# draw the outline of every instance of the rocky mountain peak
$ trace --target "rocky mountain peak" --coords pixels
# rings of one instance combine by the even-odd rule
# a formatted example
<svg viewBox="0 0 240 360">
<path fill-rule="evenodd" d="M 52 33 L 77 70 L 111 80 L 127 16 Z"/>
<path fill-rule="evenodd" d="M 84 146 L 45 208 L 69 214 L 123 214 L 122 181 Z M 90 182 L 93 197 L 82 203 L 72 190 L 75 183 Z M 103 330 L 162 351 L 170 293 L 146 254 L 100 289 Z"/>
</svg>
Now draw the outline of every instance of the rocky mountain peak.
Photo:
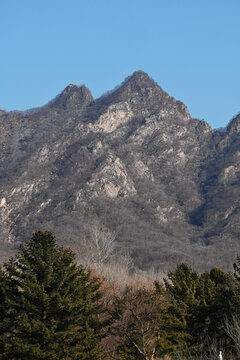
<svg viewBox="0 0 240 360">
<path fill-rule="evenodd" d="M 133 86 L 139 86 L 144 88 L 149 87 L 158 86 L 149 76 L 148 74 L 141 70 L 134 72 L 132 75 L 127 78 L 126 79 L 124 83 L 127 85 Z"/>
<path fill-rule="evenodd" d="M 121 85 L 116 88 L 112 91 L 106 94 L 98 100 L 99 105 L 109 106 L 120 103 L 128 103 L 133 110 L 134 107 L 135 115 L 138 111 L 138 115 L 143 112 L 143 108 L 146 112 L 156 110 L 160 108 L 165 108 L 167 104 L 171 104 L 175 107 L 180 105 L 176 104 L 176 100 L 170 97 L 166 92 L 161 89 L 161 87 L 144 72 L 142 71 L 135 72 L 124 80 Z"/>
<path fill-rule="evenodd" d="M 232 134 L 233 133 L 240 133 L 240 113 L 236 115 L 230 122 L 227 127 L 227 132 Z"/>
<path fill-rule="evenodd" d="M 93 101 L 93 97 L 89 89 L 84 85 L 80 86 L 80 87 L 74 84 L 69 84 L 59 95 L 48 104 L 48 106 L 53 107 L 59 107 L 64 109 L 75 108 L 82 108 L 86 106 L 92 102 Z"/>
<path fill-rule="evenodd" d="M 0 116 L 2 116 L 6 114 L 6 112 L 5 111 L 0 109 Z"/>
<path fill-rule="evenodd" d="M 143 94 L 151 92 L 154 90 L 157 91 L 163 91 L 156 82 L 150 78 L 148 74 L 140 70 L 133 73 L 133 74 L 126 78 L 119 88 L 117 89 L 117 93 L 121 93 L 125 95 L 125 96 L 129 96 L 132 94 L 136 95 L 137 94 Z"/>
<path fill-rule="evenodd" d="M 144 108 L 145 113 L 149 112 L 151 113 L 155 112 L 159 113 L 159 109 L 162 114 L 168 113 L 172 113 L 183 115 L 185 119 L 190 120 L 191 116 L 185 104 L 180 101 L 176 100 L 163 90 L 148 74 L 140 70 L 135 72 L 124 81 L 119 88 L 116 89 L 109 97 L 108 103 L 118 102 L 122 101 L 129 102 L 137 109 L 138 107 L 139 113 L 143 113 Z M 176 120 L 178 118 L 175 116 Z"/>
</svg>

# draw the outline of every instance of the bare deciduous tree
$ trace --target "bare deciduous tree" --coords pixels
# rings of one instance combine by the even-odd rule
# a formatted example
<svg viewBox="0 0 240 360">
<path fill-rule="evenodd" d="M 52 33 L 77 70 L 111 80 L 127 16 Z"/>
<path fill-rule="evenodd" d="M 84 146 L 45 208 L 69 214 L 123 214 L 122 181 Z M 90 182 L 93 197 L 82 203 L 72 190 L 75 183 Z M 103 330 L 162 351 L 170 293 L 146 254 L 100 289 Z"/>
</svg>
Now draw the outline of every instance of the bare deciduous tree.
<svg viewBox="0 0 240 360">
<path fill-rule="evenodd" d="M 125 360 L 131 353 L 131 358 L 135 357 L 147 360 L 155 360 L 160 359 L 157 353 L 157 346 L 161 333 L 161 323 L 158 316 L 159 309 L 165 305 L 165 300 L 156 295 L 155 291 L 147 290 L 143 288 L 135 291 L 130 288 L 126 288 L 125 292 L 123 293 L 121 297 L 116 299 L 115 308 L 113 311 L 113 316 L 116 320 L 112 327 L 112 332 L 117 340 L 120 342 L 116 345 Z"/>
<path fill-rule="evenodd" d="M 88 248 L 90 260 L 90 262 L 100 265 L 105 263 L 109 261 L 113 255 L 114 254 L 115 246 L 115 241 L 116 237 L 115 233 L 114 233 L 100 225 L 95 224 L 92 228 L 91 230 L 90 237 L 88 244 Z"/>
<path fill-rule="evenodd" d="M 233 316 L 231 320 L 227 319 L 225 321 L 225 327 L 226 331 L 229 336 L 233 341 L 235 348 L 237 352 L 238 358 L 240 355 L 240 318 L 236 316 Z"/>
<path fill-rule="evenodd" d="M 115 250 L 116 237 L 115 233 L 111 231 L 102 225 L 96 222 L 94 222 L 90 227 L 89 225 L 89 230 L 83 232 L 82 237 L 79 242 L 76 242 L 71 245 L 77 256 L 77 261 L 83 264 L 90 266 L 99 266 L 110 262 L 114 256 Z"/>
</svg>

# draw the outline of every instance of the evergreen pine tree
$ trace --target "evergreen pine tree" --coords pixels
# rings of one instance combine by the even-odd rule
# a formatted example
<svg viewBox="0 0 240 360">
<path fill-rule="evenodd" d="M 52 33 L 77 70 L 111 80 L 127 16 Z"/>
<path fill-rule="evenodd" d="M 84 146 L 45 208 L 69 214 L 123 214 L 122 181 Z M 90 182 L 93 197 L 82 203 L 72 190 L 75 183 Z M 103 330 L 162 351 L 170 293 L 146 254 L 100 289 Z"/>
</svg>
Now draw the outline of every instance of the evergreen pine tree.
<svg viewBox="0 0 240 360">
<path fill-rule="evenodd" d="M 8 300 L 7 294 L 8 290 L 8 283 L 6 275 L 2 268 L 0 266 L 0 359 L 2 359 L 2 355 L 4 352 L 5 345 L 4 336 L 7 326 L 7 320 L 8 308 L 7 304 Z"/>
<path fill-rule="evenodd" d="M 166 290 L 166 292 L 171 300 L 171 304 L 165 316 L 169 317 L 168 323 L 171 323 L 170 330 L 177 334 L 176 338 L 180 339 L 174 343 L 174 337 L 172 337 L 175 348 L 175 355 L 177 352 L 183 354 L 193 350 L 194 343 L 193 338 L 193 330 L 195 326 L 194 317 L 195 312 L 198 306 L 198 300 L 196 296 L 199 277 L 198 273 L 185 263 L 183 263 L 178 265 L 175 271 L 169 272 L 168 279 L 164 279 Z"/>
<path fill-rule="evenodd" d="M 92 277 L 90 272 L 74 262 L 74 255 L 71 250 L 57 247 L 55 236 L 49 232 L 37 231 L 25 246 L 21 246 L 16 256 L 10 259 L 6 266 L 6 272 L 11 283 L 9 311 L 14 317 L 5 334 L 5 341 L 8 345 L 4 351 L 3 359 L 39 360 L 70 359 L 95 360 L 100 359 L 100 331 L 101 325 L 98 316 L 101 310 L 98 301 L 100 297 L 99 289 L 100 283 L 97 279 Z"/>
<path fill-rule="evenodd" d="M 211 296 L 207 302 L 206 300 L 205 313 L 205 324 L 207 324 L 207 331 L 206 333 L 209 338 L 215 338 L 215 342 L 217 343 L 219 348 L 224 347 L 225 351 L 231 351 L 232 345 L 233 345 L 231 340 L 226 332 L 225 325 L 226 319 L 230 319 L 234 316 L 239 314 L 240 306 L 240 287 L 237 281 L 232 274 L 225 272 L 219 268 L 214 268 L 209 272 L 209 277 L 212 283 L 211 288 Z"/>
<path fill-rule="evenodd" d="M 161 356 L 167 355 L 165 356 L 179 357 L 183 358 L 184 354 L 189 351 L 187 346 L 190 336 L 187 331 L 187 325 L 185 317 L 185 311 L 169 293 L 166 293 L 167 306 L 161 309 L 159 309 L 158 316 L 159 325 L 161 329 L 157 348 L 158 351 Z"/>
<path fill-rule="evenodd" d="M 226 319 L 239 312 L 240 298 L 240 289 L 235 279 L 230 273 L 226 273 L 219 268 L 215 268 L 208 272 L 204 272 L 201 276 L 189 266 L 186 264 L 180 264 L 175 271 L 169 273 L 169 280 L 165 280 L 166 291 L 173 297 L 175 305 L 175 309 L 180 309 L 180 313 L 185 320 L 186 324 L 185 332 L 187 332 L 186 343 L 189 351 L 193 354 L 202 351 L 207 352 L 212 343 L 219 349 L 224 345 L 225 351 L 231 351 L 232 343 L 225 330 L 224 323 Z M 167 314 L 170 315 L 169 309 Z"/>
</svg>

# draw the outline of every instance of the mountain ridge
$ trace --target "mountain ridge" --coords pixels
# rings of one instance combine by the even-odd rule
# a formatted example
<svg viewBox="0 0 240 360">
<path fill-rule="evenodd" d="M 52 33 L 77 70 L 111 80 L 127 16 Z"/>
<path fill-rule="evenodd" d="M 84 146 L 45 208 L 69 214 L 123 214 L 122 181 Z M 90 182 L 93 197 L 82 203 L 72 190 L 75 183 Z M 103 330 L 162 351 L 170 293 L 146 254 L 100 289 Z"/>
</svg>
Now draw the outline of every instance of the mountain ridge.
<svg viewBox="0 0 240 360">
<path fill-rule="evenodd" d="M 238 238 L 240 231 L 237 220 L 240 211 L 238 178 L 240 173 L 238 157 L 240 142 L 238 127 L 239 118 L 235 116 L 225 132 L 215 131 L 205 122 L 192 118 L 186 106 L 170 96 L 163 90 L 144 72 L 136 71 L 115 90 L 95 100 L 86 86 L 69 85 L 55 98 L 36 112 L 24 113 L 0 113 L 0 147 L 1 151 L 0 172 L 1 191 L 0 206 L 0 221 L 3 230 L 0 239 L 3 248 L 11 251 L 39 227 L 55 232 L 60 242 L 78 249 L 84 238 L 88 238 L 93 223 L 97 223 L 117 234 L 117 246 L 131 255 L 138 266 L 142 268 L 152 267 L 167 269 L 181 260 L 197 265 L 199 269 L 206 269 L 214 265 L 229 268 L 240 249 Z"/>
</svg>

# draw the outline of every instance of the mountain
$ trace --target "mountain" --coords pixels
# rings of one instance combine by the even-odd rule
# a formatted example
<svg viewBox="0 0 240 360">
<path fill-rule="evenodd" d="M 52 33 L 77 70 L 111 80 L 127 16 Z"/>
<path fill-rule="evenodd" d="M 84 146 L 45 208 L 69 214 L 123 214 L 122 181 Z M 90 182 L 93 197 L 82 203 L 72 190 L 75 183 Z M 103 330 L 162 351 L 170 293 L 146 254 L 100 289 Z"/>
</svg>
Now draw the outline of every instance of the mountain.
<svg viewBox="0 0 240 360">
<path fill-rule="evenodd" d="M 137 71 L 125 80 L 119 87 L 95 100 L 85 86 L 70 85 L 45 106 L 23 112 L 10 112 L 0 111 L 0 174 L 1 192 L 0 196 L 1 256 L 2 261 L 38 228 L 54 231 L 61 244 L 79 249 L 93 227 L 99 224 L 115 233 L 118 248 L 130 254 L 141 269 L 152 268 L 167 270 L 180 261 L 185 261 L 202 270 L 218 265 L 229 270 L 240 251 L 239 237 L 240 231 L 239 219 L 240 211 L 240 115 L 234 118 L 225 130 L 214 132 L 206 122 L 192 118 L 186 106 L 168 95 L 144 71 Z"/>
</svg>

